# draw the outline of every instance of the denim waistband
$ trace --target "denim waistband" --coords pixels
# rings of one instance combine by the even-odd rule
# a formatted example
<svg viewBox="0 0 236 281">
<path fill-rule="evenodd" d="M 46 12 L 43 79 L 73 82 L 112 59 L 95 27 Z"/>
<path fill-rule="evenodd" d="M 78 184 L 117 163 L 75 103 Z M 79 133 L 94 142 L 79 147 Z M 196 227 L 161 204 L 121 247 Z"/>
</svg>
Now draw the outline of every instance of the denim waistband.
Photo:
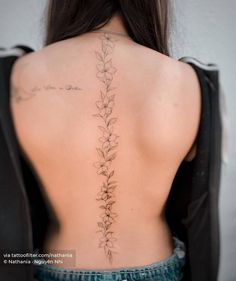
<svg viewBox="0 0 236 281">
<path fill-rule="evenodd" d="M 150 264 L 142 266 L 132 267 L 124 267 L 116 269 L 97 270 L 85 269 L 70 269 L 58 267 L 51 265 L 45 264 L 34 264 L 34 277 L 39 281 L 123 281 L 136 281 L 140 280 L 151 281 L 180 281 L 183 277 L 183 267 L 185 263 L 186 249 L 184 243 L 177 238 L 173 236 L 174 247 L 173 254 L 169 257 L 160 261 Z"/>
</svg>

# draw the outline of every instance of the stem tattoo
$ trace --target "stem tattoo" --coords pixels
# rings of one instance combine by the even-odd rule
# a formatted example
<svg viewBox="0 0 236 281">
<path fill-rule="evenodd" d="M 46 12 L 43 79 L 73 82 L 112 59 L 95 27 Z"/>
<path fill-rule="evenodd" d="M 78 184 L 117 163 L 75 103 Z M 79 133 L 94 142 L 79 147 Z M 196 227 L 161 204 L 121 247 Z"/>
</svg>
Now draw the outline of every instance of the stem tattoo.
<svg viewBox="0 0 236 281">
<path fill-rule="evenodd" d="M 100 216 L 101 220 L 97 224 L 99 229 L 98 231 L 101 235 L 99 242 L 99 248 L 103 248 L 106 257 L 111 265 L 112 264 L 114 251 L 114 242 L 117 240 L 114 236 L 114 231 L 112 231 L 112 226 L 117 215 L 113 210 L 113 206 L 115 202 L 114 192 L 117 186 L 117 181 L 113 180 L 113 178 L 115 171 L 111 167 L 111 163 L 116 157 L 116 149 L 118 145 L 117 140 L 119 136 L 114 133 L 114 125 L 118 119 L 112 116 L 113 108 L 115 104 L 115 94 L 111 94 L 114 88 L 111 88 L 113 77 L 117 70 L 113 65 L 111 56 L 115 47 L 116 40 L 112 38 L 110 34 L 105 33 L 100 37 L 101 43 L 101 50 L 94 52 L 98 61 L 96 66 L 97 70 L 97 78 L 102 82 L 103 87 L 100 91 L 100 98 L 95 103 L 98 113 L 92 115 L 101 120 L 102 124 L 97 127 L 100 129 L 102 135 L 99 139 L 101 146 L 96 148 L 100 161 L 96 162 L 93 164 L 96 169 L 98 174 L 105 178 L 100 187 L 100 190 L 97 194 L 96 200 L 101 202 L 99 208 L 103 211 Z"/>
</svg>

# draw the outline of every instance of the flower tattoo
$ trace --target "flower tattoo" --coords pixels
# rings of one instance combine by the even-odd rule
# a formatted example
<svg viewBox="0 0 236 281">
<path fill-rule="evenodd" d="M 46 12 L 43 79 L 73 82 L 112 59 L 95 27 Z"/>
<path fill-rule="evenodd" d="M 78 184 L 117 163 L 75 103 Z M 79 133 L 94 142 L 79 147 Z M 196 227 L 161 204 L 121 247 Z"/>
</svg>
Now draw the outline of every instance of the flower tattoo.
<svg viewBox="0 0 236 281">
<path fill-rule="evenodd" d="M 101 237 L 99 239 L 99 248 L 103 248 L 105 255 L 111 265 L 113 259 L 113 255 L 116 253 L 115 248 L 115 241 L 117 241 L 112 230 L 112 226 L 116 221 L 115 219 L 118 215 L 113 211 L 113 207 L 115 200 L 114 192 L 117 186 L 117 181 L 113 180 L 113 178 L 115 171 L 111 167 L 112 162 L 116 157 L 117 152 L 115 150 L 118 145 L 118 140 L 119 136 L 114 132 L 114 125 L 117 121 L 117 118 L 111 116 L 112 114 L 115 103 L 115 94 L 110 93 L 115 89 L 110 87 L 117 70 L 113 65 L 111 56 L 115 47 L 116 40 L 111 37 L 110 34 L 105 33 L 100 37 L 101 41 L 101 50 L 94 52 L 98 61 L 96 68 L 97 72 L 96 77 L 104 84 L 104 89 L 100 91 L 100 98 L 95 104 L 98 112 L 92 115 L 99 118 L 104 123 L 98 127 L 102 134 L 99 140 L 101 146 L 96 148 L 100 159 L 92 165 L 97 169 L 97 174 L 103 176 L 104 180 L 97 195 L 96 200 L 102 202 L 99 208 L 103 211 L 100 216 L 101 220 L 97 224 L 99 229 L 97 232 L 101 233 Z"/>
</svg>

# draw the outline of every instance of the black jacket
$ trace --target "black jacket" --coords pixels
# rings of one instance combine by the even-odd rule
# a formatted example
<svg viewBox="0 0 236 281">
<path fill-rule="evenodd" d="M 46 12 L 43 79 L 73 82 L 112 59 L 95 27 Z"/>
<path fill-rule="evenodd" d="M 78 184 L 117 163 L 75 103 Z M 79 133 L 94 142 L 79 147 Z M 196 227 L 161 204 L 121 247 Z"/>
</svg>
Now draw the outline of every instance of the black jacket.
<svg viewBox="0 0 236 281">
<path fill-rule="evenodd" d="M 197 137 L 197 155 L 193 161 L 189 162 L 183 161 L 176 174 L 166 206 L 166 216 L 172 233 L 184 241 L 187 247 L 187 264 L 185 268 L 185 281 L 216 281 L 219 267 L 219 250 L 220 246 L 219 227 L 218 200 L 220 182 L 222 143 L 222 121 L 220 107 L 219 72 L 216 65 L 204 64 L 193 58 L 182 58 L 181 60 L 191 65 L 196 72 L 201 86 L 201 115 L 199 131 Z M 9 79 L 13 63 L 20 56 L 33 50 L 25 46 L 16 46 L 7 50 L 0 50 L 0 252 L 1 256 L 0 265 L 0 281 L 33 281 L 33 270 L 32 265 L 11 265 L 3 263 L 3 253 L 33 253 L 34 249 L 41 247 L 48 226 L 50 222 L 50 215 L 42 196 L 36 176 L 21 154 L 17 140 L 9 108 Z"/>
</svg>

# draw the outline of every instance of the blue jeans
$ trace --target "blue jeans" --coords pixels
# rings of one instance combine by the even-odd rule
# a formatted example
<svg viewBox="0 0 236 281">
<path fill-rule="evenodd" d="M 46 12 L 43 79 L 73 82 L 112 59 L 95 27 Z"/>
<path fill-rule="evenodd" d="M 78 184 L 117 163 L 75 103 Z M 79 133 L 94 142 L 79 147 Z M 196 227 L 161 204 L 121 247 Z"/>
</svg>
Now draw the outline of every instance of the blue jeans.
<svg viewBox="0 0 236 281">
<path fill-rule="evenodd" d="M 39 281 L 145 281 L 180 281 L 183 277 L 183 268 L 185 264 L 185 258 L 186 256 L 184 243 L 177 238 L 173 236 L 174 248 L 173 254 L 169 257 L 163 260 L 148 265 L 136 267 L 129 267 L 116 269 L 106 270 L 97 270 L 75 269 L 68 269 L 46 264 L 34 264 L 34 277 Z"/>
</svg>

